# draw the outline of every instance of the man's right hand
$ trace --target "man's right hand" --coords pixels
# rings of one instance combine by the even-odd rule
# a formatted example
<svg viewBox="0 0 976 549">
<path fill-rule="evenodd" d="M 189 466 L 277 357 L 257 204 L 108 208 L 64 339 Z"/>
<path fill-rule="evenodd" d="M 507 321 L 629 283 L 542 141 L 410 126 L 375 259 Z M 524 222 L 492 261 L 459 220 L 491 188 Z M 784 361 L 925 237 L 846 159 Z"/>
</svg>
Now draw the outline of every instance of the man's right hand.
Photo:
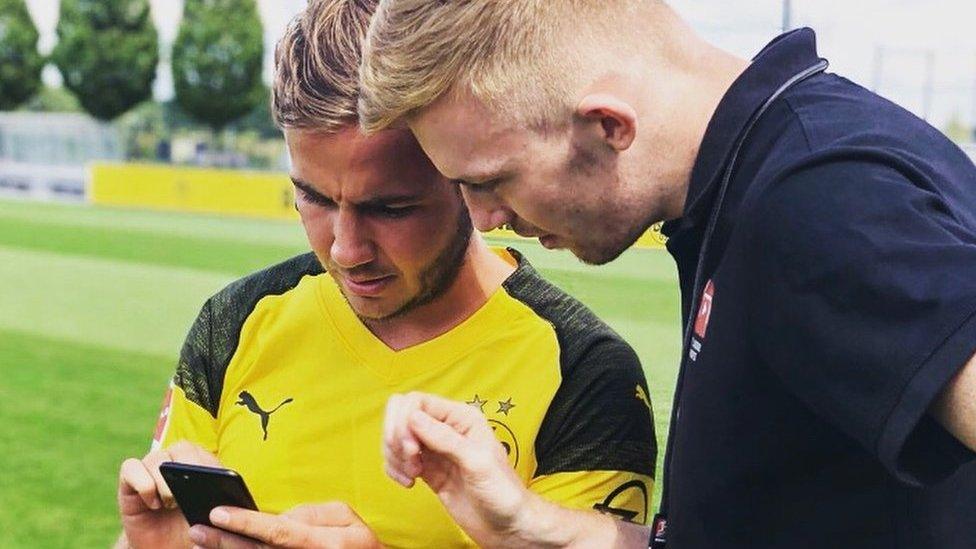
<svg viewBox="0 0 976 549">
<path fill-rule="evenodd" d="M 504 534 L 512 531 L 531 494 L 512 468 L 504 451 L 482 414 L 474 407 L 427 394 L 393 395 L 388 402 L 385 421 L 383 446 L 387 475 L 406 487 L 412 487 L 416 479 L 422 478 L 438 496 L 454 519 L 481 546 L 511 545 L 521 540 L 509 539 Z"/>
<path fill-rule="evenodd" d="M 650 532 L 646 526 L 628 523 L 591 511 L 571 510 L 552 503 L 529 491 L 510 465 L 503 448 L 496 438 L 482 413 L 466 404 L 427 394 L 412 393 L 392 396 L 387 407 L 384 429 L 383 449 L 387 475 L 406 487 L 412 487 L 418 478 L 424 480 L 439 498 L 454 519 L 476 543 L 483 547 L 563 548 L 568 547 L 647 548 Z"/>
<path fill-rule="evenodd" d="M 170 461 L 209 466 L 222 466 L 218 459 L 201 447 L 189 442 L 181 441 L 163 450 L 152 451 L 142 459 L 131 458 L 124 461 L 120 469 L 118 492 L 118 502 L 124 533 L 116 547 L 143 548 L 188 547 L 192 545 L 188 536 L 189 526 L 178 507 L 159 470 L 159 464 Z"/>
</svg>

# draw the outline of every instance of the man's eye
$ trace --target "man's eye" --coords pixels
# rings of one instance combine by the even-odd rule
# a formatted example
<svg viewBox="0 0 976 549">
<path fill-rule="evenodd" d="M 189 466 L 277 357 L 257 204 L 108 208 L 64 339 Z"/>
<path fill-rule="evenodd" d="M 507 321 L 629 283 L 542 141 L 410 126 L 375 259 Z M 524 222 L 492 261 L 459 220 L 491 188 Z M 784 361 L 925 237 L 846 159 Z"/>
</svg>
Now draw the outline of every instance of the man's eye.
<svg viewBox="0 0 976 549">
<path fill-rule="evenodd" d="M 317 196 L 311 194 L 299 189 L 298 195 L 303 201 L 319 206 L 328 208 L 334 206 L 335 204 L 333 201 Z"/>
<path fill-rule="evenodd" d="M 382 207 L 377 210 L 379 214 L 385 217 L 394 219 L 406 217 L 415 210 L 415 206 L 403 206 L 401 207 Z"/>
<path fill-rule="evenodd" d="M 460 185 L 469 191 L 482 193 L 494 191 L 502 181 L 501 177 L 494 179 L 479 183 L 473 183 L 462 180 L 454 180 Z"/>
</svg>

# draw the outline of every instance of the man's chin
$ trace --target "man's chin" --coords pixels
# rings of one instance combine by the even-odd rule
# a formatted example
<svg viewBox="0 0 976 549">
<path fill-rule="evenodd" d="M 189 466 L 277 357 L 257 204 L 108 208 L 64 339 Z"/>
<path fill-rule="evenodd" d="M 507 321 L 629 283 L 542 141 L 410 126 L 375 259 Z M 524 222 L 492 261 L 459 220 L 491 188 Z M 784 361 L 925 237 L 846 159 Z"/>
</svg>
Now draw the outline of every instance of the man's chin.
<svg viewBox="0 0 976 549">
<path fill-rule="evenodd" d="M 383 303 L 382 300 L 375 298 L 367 298 L 349 294 L 343 289 L 341 293 L 354 314 L 362 321 L 379 322 L 396 315 L 400 308 L 400 305 L 394 306 Z"/>
<path fill-rule="evenodd" d="M 399 318 L 423 304 L 416 299 L 410 299 L 396 302 L 388 301 L 384 303 L 377 300 L 364 302 L 361 298 L 354 300 L 350 300 L 346 295 L 346 300 L 350 307 L 358 318 L 365 323 L 382 323 Z"/>
<path fill-rule="evenodd" d="M 618 257 L 631 246 L 627 245 L 620 247 L 592 246 L 594 247 L 572 246 L 569 249 L 582 263 L 595 266 L 603 265 L 613 261 Z"/>
<path fill-rule="evenodd" d="M 382 322 L 398 315 L 400 310 L 381 310 L 370 308 L 362 308 L 352 307 L 353 311 L 359 319 L 365 322 Z"/>
</svg>

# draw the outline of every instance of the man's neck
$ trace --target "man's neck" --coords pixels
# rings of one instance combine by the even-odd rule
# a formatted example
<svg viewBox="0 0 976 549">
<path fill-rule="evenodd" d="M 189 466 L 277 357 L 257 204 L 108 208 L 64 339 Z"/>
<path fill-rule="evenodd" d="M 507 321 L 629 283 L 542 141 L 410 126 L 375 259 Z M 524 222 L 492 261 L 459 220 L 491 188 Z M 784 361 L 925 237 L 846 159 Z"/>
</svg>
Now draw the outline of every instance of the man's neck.
<svg viewBox="0 0 976 549">
<path fill-rule="evenodd" d="M 380 321 L 367 321 L 366 326 L 379 339 L 393 350 L 401 350 L 435 338 L 453 329 L 481 308 L 514 270 L 513 266 L 489 249 L 480 236 L 475 235 L 471 240 L 461 268 L 456 278 L 447 290 L 429 302 L 392 319 Z"/>
<path fill-rule="evenodd" d="M 665 129 L 668 135 L 662 136 L 667 145 L 662 152 L 662 141 L 645 142 L 645 146 L 662 156 L 653 166 L 655 173 L 638 174 L 637 181 L 654 182 L 643 194 L 649 211 L 654 208 L 656 221 L 675 219 L 683 215 L 688 195 L 692 174 L 707 128 L 721 101 L 734 82 L 749 66 L 749 62 L 704 42 L 696 36 L 690 35 L 686 38 L 693 43 L 685 51 L 687 56 L 672 61 L 679 65 L 667 70 L 680 76 L 658 88 L 659 93 L 653 98 L 659 109 L 648 112 L 663 113 L 659 119 L 649 121 L 650 125 Z"/>
</svg>

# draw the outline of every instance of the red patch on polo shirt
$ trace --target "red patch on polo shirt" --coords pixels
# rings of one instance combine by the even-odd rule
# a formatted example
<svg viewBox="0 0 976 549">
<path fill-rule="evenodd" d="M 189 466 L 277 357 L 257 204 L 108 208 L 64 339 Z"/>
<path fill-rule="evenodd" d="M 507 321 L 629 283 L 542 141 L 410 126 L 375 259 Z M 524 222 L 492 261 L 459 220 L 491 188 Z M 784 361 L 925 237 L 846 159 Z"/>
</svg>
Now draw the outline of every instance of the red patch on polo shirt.
<svg viewBox="0 0 976 549">
<path fill-rule="evenodd" d="M 705 337 L 711 313 L 714 293 L 714 284 L 710 279 L 704 288 L 699 309 L 694 326 L 695 333 L 699 338 L 704 339 Z"/>
</svg>

